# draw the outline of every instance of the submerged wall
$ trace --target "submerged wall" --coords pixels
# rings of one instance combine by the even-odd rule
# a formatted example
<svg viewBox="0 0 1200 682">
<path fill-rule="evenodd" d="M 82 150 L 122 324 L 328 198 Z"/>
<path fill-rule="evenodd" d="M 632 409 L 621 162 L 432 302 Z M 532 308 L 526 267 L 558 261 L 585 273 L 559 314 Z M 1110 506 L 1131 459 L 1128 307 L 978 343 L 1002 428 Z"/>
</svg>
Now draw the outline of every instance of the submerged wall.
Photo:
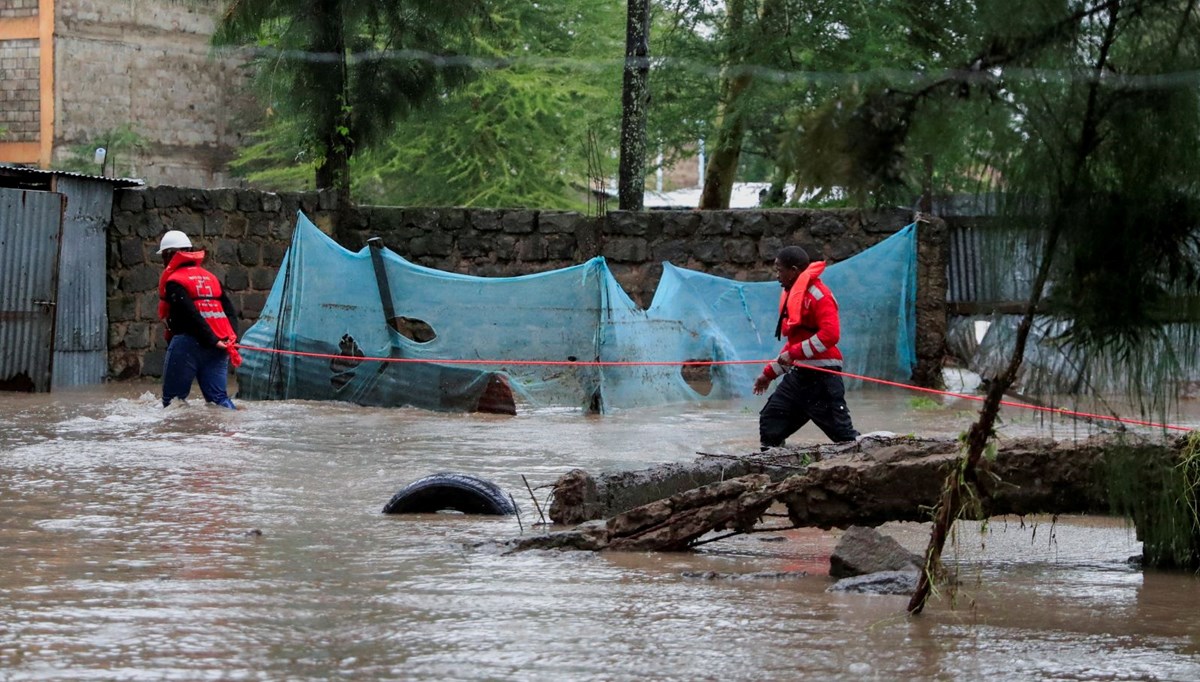
<svg viewBox="0 0 1200 682">
<path fill-rule="evenodd" d="M 774 210 L 611 212 L 605 217 L 589 217 L 574 212 L 445 208 L 359 207 L 340 215 L 332 193 L 277 194 L 237 189 L 205 190 L 157 187 L 117 191 L 109 234 L 109 364 L 112 377 L 159 376 L 165 345 L 156 315 L 158 278 L 163 265 L 155 253 L 159 236 L 168 229 L 182 230 L 209 253 L 208 266 L 219 276 L 241 312 L 243 332 L 258 317 L 290 239 L 298 209 L 345 247 L 357 252 L 371 236 L 380 236 L 389 248 L 410 261 L 436 269 L 482 276 L 514 276 L 564 267 L 604 255 L 615 277 L 638 304 L 649 305 L 664 262 L 742 281 L 767 281 L 775 278 L 771 264 L 779 247 L 795 244 L 804 247 L 813 258 L 837 263 L 881 241 L 913 221 L 910 211 L 871 213 L 853 210 Z M 938 220 L 919 226 L 917 370 L 914 379 L 926 386 L 938 381 L 945 336 L 945 226 Z"/>
</svg>

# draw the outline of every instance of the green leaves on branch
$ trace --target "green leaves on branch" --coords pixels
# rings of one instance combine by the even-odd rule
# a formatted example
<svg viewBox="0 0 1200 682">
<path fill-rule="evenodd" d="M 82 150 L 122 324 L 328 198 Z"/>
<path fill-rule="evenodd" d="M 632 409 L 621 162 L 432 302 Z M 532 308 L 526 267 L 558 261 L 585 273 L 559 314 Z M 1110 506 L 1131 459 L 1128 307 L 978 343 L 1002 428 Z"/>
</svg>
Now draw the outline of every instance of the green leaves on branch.
<svg viewBox="0 0 1200 682">
<path fill-rule="evenodd" d="M 395 136 L 378 151 L 364 155 L 356 168 L 356 194 L 377 203 L 503 207 L 579 208 L 586 182 L 583 137 L 589 125 L 603 125 L 604 100 L 609 93 L 584 81 L 564 82 L 544 71 L 513 68 L 481 78 L 418 119 L 405 122 L 402 135 Z M 589 111 L 584 103 L 593 103 L 597 109 Z"/>
<path fill-rule="evenodd" d="M 92 175 L 104 172 L 106 166 L 114 176 L 137 175 L 134 171 L 137 152 L 141 151 L 147 144 L 146 138 L 134 130 L 130 123 L 125 123 L 117 127 L 100 132 L 82 143 L 73 145 L 69 148 L 69 156 L 64 160 L 55 164 L 58 168 Z M 101 164 L 96 164 L 95 157 L 98 148 L 105 148 L 105 158 Z"/>
<path fill-rule="evenodd" d="M 218 39 L 224 44 L 255 45 L 256 87 L 273 115 L 263 122 L 254 146 L 244 151 L 237 165 L 255 182 L 295 179 L 283 166 L 294 158 L 321 179 L 330 177 L 336 166 L 361 202 L 507 206 L 563 206 L 576 204 L 585 167 L 581 159 L 585 130 L 619 114 L 619 66 L 612 51 L 619 37 L 620 15 L 615 1 L 539 3 L 510 0 L 379 1 L 359 0 L 244 0 L 232 3 Z"/>
<path fill-rule="evenodd" d="M 597 131 L 607 149 L 615 146 L 620 97 L 620 63 L 612 58 L 620 49 L 622 18 L 616 2 L 563 2 L 538 5 L 515 1 L 491 4 L 489 21 L 494 28 L 480 49 L 485 67 L 472 82 L 398 125 L 396 135 L 355 165 L 356 194 L 373 202 L 391 204 L 502 207 L 582 208 L 587 184 L 585 142 L 589 130 Z"/>
<path fill-rule="evenodd" d="M 228 4 L 213 42 L 220 46 L 241 46 L 251 54 L 256 88 L 267 109 L 281 118 L 267 130 L 293 129 L 286 137 L 305 143 L 294 155 L 316 160 L 315 182 L 321 187 L 336 184 L 345 192 L 350 187 L 349 162 L 358 147 L 368 147 L 391 135 L 393 123 L 467 81 L 473 72 L 464 58 L 473 46 L 473 37 L 485 23 L 481 0 L 235 0 Z M 271 157 L 257 157 L 256 165 L 270 164 Z"/>
</svg>

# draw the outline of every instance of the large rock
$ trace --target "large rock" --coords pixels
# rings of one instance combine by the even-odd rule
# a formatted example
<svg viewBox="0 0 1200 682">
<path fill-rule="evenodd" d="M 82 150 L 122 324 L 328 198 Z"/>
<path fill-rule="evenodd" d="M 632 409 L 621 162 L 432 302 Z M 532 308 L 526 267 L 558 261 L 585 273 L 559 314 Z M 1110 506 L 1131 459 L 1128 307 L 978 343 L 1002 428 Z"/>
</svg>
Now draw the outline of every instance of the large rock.
<svg viewBox="0 0 1200 682">
<path fill-rule="evenodd" d="M 857 526 L 852 526 L 843 534 L 830 558 L 830 576 L 837 578 L 841 578 L 888 571 L 902 571 L 917 570 L 922 562 L 921 557 L 907 550 L 892 538 L 879 533 L 876 529 Z"/>
</svg>

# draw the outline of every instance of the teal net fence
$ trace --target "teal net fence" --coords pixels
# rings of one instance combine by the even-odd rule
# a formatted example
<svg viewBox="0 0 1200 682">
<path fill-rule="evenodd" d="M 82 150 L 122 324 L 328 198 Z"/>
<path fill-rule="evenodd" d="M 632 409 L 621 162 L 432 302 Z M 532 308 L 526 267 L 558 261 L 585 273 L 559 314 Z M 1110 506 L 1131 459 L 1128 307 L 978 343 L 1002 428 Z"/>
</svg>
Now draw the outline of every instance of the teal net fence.
<svg viewBox="0 0 1200 682">
<path fill-rule="evenodd" d="M 754 378 L 783 345 L 773 337 L 781 288 L 777 282 L 739 282 L 665 264 L 652 304 L 643 310 L 623 291 L 601 256 L 569 268 L 516 277 L 483 278 L 435 270 L 408 262 L 386 248 L 366 247 L 356 253 L 339 246 L 300 214 L 290 246 L 258 321 L 242 337 L 244 363 L 237 372 L 240 398 L 342 400 L 366 405 L 411 406 L 436 410 L 510 412 L 521 406 L 566 406 L 598 411 L 692 401 L 750 397 Z M 822 278 L 837 297 L 841 313 L 845 373 L 907 382 L 915 363 L 916 225 L 909 225 L 876 246 L 827 268 Z"/>
</svg>

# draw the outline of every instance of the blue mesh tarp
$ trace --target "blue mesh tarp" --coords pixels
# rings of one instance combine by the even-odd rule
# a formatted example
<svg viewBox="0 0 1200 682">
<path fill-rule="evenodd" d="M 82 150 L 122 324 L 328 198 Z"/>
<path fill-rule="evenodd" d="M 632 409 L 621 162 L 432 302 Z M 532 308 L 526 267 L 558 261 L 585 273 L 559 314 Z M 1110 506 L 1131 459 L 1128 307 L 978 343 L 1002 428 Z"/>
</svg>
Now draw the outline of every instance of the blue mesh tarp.
<svg viewBox="0 0 1200 682">
<path fill-rule="evenodd" d="M 595 411 L 679 402 L 748 397 L 761 365 L 737 362 L 774 359 L 782 344 L 773 338 L 780 290 L 778 282 L 739 282 L 663 264 L 663 274 L 650 308 L 643 310 L 628 297 L 599 256 L 574 267 L 518 277 L 484 278 L 439 271 L 411 263 L 385 248 L 375 252 L 382 271 L 376 271 L 369 246 L 355 253 L 342 249 L 301 214 L 289 249 L 260 316 L 240 342 L 246 346 L 285 351 L 279 354 L 246 348 L 238 375 L 240 398 L 343 400 L 367 405 L 412 406 L 442 410 L 486 409 L 484 404 L 510 393 L 518 405 L 578 407 Z M 838 300 L 842 313 L 842 349 L 846 372 L 896 381 L 908 381 L 914 365 L 916 255 L 915 224 L 875 246 L 827 269 L 823 277 Z M 390 299 L 392 323 L 388 324 L 384 295 Z M 719 363 L 684 368 L 684 361 Z M 481 364 L 458 364 L 465 360 L 488 361 Z"/>
</svg>

